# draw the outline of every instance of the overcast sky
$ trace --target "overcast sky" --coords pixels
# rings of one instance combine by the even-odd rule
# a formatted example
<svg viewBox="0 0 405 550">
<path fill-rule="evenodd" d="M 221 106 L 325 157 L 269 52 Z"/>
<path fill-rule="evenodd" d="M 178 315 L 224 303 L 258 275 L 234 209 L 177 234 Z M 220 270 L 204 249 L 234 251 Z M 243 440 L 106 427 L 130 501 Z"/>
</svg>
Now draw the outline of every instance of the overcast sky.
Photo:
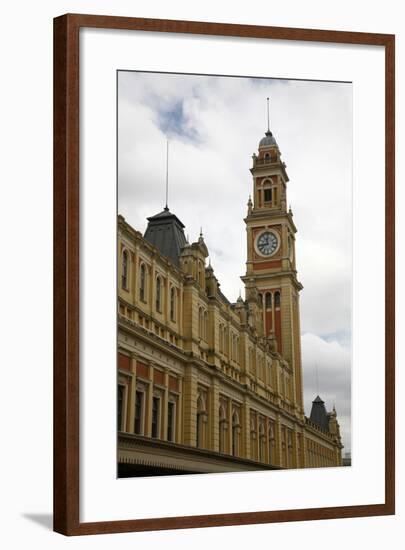
<svg viewBox="0 0 405 550">
<path fill-rule="evenodd" d="M 301 319 L 305 410 L 309 416 L 312 401 L 318 392 L 329 410 L 336 406 L 346 452 L 351 450 L 350 433 L 351 306 L 352 178 L 352 85 L 342 83 L 143 73 L 120 71 L 118 82 L 118 210 L 135 229 L 144 232 L 148 217 L 162 211 L 165 204 L 166 142 L 169 138 L 169 207 L 184 223 L 191 242 L 197 240 L 201 227 L 209 250 L 211 262 L 224 293 L 231 302 L 236 300 L 243 285 L 239 277 L 245 273 L 246 247 L 245 218 L 248 198 L 252 190 L 251 157 L 267 127 L 266 97 L 270 97 L 270 127 L 278 143 L 290 179 L 287 190 L 287 201 L 291 206 L 298 231 L 296 245 L 298 276 L 304 287 L 301 293 Z"/>
</svg>

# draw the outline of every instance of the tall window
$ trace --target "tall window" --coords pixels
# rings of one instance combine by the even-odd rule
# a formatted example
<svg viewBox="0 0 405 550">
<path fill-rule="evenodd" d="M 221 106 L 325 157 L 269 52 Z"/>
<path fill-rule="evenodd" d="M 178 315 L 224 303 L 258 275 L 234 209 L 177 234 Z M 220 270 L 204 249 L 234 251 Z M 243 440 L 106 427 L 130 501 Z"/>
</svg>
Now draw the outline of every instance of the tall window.
<svg viewBox="0 0 405 550">
<path fill-rule="evenodd" d="M 257 455 L 257 450 L 256 423 L 256 418 L 255 416 L 251 416 L 250 423 L 250 448 L 251 458 L 256 461 Z"/>
<path fill-rule="evenodd" d="M 207 342 L 208 338 L 208 315 L 207 311 L 204 312 L 203 321 L 203 326 L 204 338 Z"/>
<path fill-rule="evenodd" d="M 122 288 L 127 289 L 128 289 L 128 273 L 129 269 L 128 256 L 128 252 L 129 251 L 125 250 L 122 253 L 122 272 L 121 274 Z"/>
<path fill-rule="evenodd" d="M 270 188 L 266 189 L 264 189 L 264 202 L 271 202 L 272 200 L 272 189 Z"/>
<path fill-rule="evenodd" d="M 172 322 L 175 322 L 176 318 L 176 291 L 174 287 L 171 287 L 170 294 L 170 318 Z"/>
<path fill-rule="evenodd" d="M 159 313 L 161 310 L 161 295 L 162 291 L 161 286 L 161 278 L 158 276 L 156 279 L 156 309 Z"/>
<path fill-rule="evenodd" d="M 259 461 L 264 462 L 265 446 L 265 431 L 264 424 L 261 422 L 259 426 Z"/>
<path fill-rule="evenodd" d="M 222 453 L 226 452 L 225 451 L 225 440 L 226 422 L 226 418 L 225 411 L 223 406 L 220 406 L 219 413 L 219 451 Z"/>
<path fill-rule="evenodd" d="M 160 399 L 157 397 L 153 397 L 152 404 L 152 434 L 151 434 L 153 438 L 158 438 L 159 436 L 159 427 L 160 405 Z"/>
<path fill-rule="evenodd" d="M 142 434 L 143 430 L 142 429 L 142 413 L 143 403 L 144 393 L 140 391 L 136 391 L 135 400 L 135 419 L 134 432 L 137 434 Z"/>
<path fill-rule="evenodd" d="M 272 307 L 272 296 L 270 292 L 267 292 L 265 296 L 265 305 L 266 309 L 271 309 Z"/>
<path fill-rule="evenodd" d="M 223 345 L 223 328 L 222 324 L 219 324 L 219 350 L 222 354 L 224 348 Z"/>
<path fill-rule="evenodd" d="M 205 437 L 205 426 L 207 418 L 206 408 L 205 407 L 205 403 L 203 399 L 200 395 L 197 401 L 197 434 L 196 443 L 198 448 L 205 448 L 206 444 Z"/>
<path fill-rule="evenodd" d="M 274 296 L 274 303 L 276 308 L 280 307 L 280 293 L 281 292 L 277 291 Z"/>
<path fill-rule="evenodd" d="M 270 464 L 274 463 L 275 459 L 275 439 L 274 428 L 273 423 L 270 423 L 269 428 L 269 462 Z"/>
<path fill-rule="evenodd" d="M 140 271 L 140 279 L 139 294 L 140 300 L 145 301 L 146 291 L 146 268 L 145 264 L 141 264 Z"/>
<path fill-rule="evenodd" d="M 199 315 L 198 319 L 199 325 L 199 335 L 201 339 L 203 336 L 203 311 L 201 307 L 199 309 Z"/>
<path fill-rule="evenodd" d="M 237 414 L 235 410 L 232 416 L 232 455 L 237 456 L 238 456 L 239 448 L 239 419 Z"/>
<path fill-rule="evenodd" d="M 117 427 L 118 431 L 122 431 L 123 408 L 124 398 L 124 393 L 125 387 L 119 383 L 117 393 Z"/>
<path fill-rule="evenodd" d="M 174 441 L 174 431 L 175 409 L 175 403 L 170 401 L 168 403 L 168 414 L 167 435 L 167 440 L 170 441 Z"/>
</svg>

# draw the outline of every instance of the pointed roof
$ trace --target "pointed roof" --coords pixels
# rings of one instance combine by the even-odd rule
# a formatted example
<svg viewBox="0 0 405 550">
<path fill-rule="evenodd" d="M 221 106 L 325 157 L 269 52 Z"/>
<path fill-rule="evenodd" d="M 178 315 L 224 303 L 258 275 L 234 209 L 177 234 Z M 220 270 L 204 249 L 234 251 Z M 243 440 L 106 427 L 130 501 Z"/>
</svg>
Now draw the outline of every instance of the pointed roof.
<svg viewBox="0 0 405 550">
<path fill-rule="evenodd" d="M 317 425 L 322 429 L 329 432 L 329 422 L 327 413 L 324 402 L 318 395 L 312 403 L 310 418 L 311 422 Z"/>
<path fill-rule="evenodd" d="M 153 216 L 147 218 L 148 224 L 144 237 L 148 242 L 157 248 L 165 256 L 177 266 L 179 265 L 179 257 L 182 249 L 186 244 L 186 238 L 184 232 L 184 225 L 175 214 L 171 213 L 167 206 L 163 211 Z"/>
</svg>

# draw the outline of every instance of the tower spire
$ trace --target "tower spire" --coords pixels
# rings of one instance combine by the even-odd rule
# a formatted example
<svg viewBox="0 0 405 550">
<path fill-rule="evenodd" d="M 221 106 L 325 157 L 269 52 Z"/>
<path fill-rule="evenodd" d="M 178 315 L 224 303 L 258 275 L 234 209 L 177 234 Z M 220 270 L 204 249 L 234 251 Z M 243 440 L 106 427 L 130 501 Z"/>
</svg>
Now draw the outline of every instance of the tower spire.
<svg viewBox="0 0 405 550">
<path fill-rule="evenodd" d="M 166 201 L 165 208 L 164 208 L 166 211 L 169 210 L 168 205 L 168 183 L 169 183 L 168 179 L 169 159 L 169 142 L 167 139 L 166 156 Z"/>
</svg>

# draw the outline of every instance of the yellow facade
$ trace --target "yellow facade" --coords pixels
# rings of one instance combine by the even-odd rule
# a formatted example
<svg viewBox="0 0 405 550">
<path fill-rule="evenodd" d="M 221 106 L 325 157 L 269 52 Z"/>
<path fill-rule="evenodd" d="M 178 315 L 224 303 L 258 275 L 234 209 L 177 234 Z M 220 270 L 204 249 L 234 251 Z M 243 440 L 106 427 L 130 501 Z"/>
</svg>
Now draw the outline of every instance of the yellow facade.
<svg viewBox="0 0 405 550">
<path fill-rule="evenodd" d="M 299 293 L 303 286 L 298 282 L 295 261 L 295 227 L 291 211 L 286 209 L 286 185 L 288 180 L 278 147 L 270 133 L 266 133 L 253 160 L 253 201 L 249 199 L 246 221 L 247 235 L 247 270 L 242 279 L 245 285 L 245 300 L 241 298 L 231 304 L 221 292 L 212 267 L 205 264 L 208 253 L 202 234 L 195 243 L 183 243 L 176 262 L 118 216 L 118 460 L 124 475 L 163 473 L 229 471 L 271 468 L 292 468 L 338 466 L 342 465 L 340 433 L 335 411 L 327 414 L 327 424 L 322 427 L 311 421 L 304 415 L 300 332 Z M 182 231 L 175 216 L 167 210 L 159 214 L 159 230 L 166 231 L 170 224 L 177 224 L 177 231 Z"/>
</svg>

